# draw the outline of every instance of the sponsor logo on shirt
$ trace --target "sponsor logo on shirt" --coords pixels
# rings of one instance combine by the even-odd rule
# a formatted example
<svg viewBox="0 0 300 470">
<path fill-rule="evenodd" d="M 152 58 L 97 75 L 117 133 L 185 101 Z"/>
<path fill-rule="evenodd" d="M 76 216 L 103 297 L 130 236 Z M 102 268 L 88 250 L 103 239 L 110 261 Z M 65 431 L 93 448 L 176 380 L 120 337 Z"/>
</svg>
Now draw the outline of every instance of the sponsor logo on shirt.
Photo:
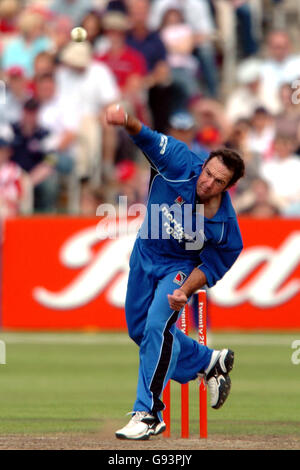
<svg viewBox="0 0 300 470">
<path fill-rule="evenodd" d="M 187 241 L 192 241 L 193 239 L 192 237 L 185 233 L 182 224 L 175 219 L 174 215 L 172 215 L 171 211 L 165 206 L 161 209 L 163 214 L 167 219 L 168 221 L 163 224 L 167 234 L 180 241 L 186 240 Z"/>
<path fill-rule="evenodd" d="M 178 196 L 175 201 L 175 203 L 179 204 L 181 206 L 183 205 L 185 201 L 183 200 L 182 196 Z"/>
</svg>

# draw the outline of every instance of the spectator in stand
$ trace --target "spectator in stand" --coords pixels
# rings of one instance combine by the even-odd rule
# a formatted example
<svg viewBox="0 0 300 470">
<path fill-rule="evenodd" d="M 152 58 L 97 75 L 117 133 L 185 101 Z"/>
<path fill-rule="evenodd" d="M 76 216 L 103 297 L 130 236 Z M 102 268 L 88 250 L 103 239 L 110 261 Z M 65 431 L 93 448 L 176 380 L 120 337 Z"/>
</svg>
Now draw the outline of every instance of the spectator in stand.
<svg viewBox="0 0 300 470">
<path fill-rule="evenodd" d="M 262 105 L 263 101 L 261 95 L 260 84 L 261 86 L 260 71 L 261 65 L 259 59 L 249 59 L 243 62 L 238 68 L 237 73 L 237 86 L 227 98 L 225 106 L 226 114 L 229 120 L 233 123 L 241 119 L 250 119 L 256 109 Z"/>
<path fill-rule="evenodd" d="M 275 197 L 283 213 L 288 211 L 297 204 L 299 205 L 300 197 L 300 158 L 295 155 L 296 142 L 288 136 L 281 134 L 277 134 L 274 141 L 274 152 L 270 161 L 266 161 L 261 165 L 260 172 L 261 176 L 268 182 Z"/>
<path fill-rule="evenodd" d="M 141 53 L 126 45 L 126 35 L 130 28 L 129 17 L 122 12 L 112 11 L 110 12 L 106 12 L 103 17 L 103 26 L 110 43 L 110 47 L 106 54 L 97 57 L 97 59 L 106 63 L 110 68 L 114 74 L 121 89 L 126 96 L 127 89 L 130 93 L 132 88 L 138 91 L 142 88 L 143 79 L 146 74 L 146 63 Z"/>
<path fill-rule="evenodd" d="M 250 152 L 258 154 L 262 160 L 267 160 L 270 156 L 272 152 L 273 147 L 273 143 L 275 135 L 275 129 L 273 116 L 263 107 L 260 107 L 255 110 L 251 119 L 251 129 L 248 135 L 247 140 L 247 147 Z"/>
<path fill-rule="evenodd" d="M 200 144 L 196 139 L 197 130 L 196 123 L 194 117 L 190 113 L 186 112 L 177 112 L 170 116 L 168 134 L 179 140 L 183 142 L 196 154 L 204 161 L 209 155 L 207 148 Z"/>
<path fill-rule="evenodd" d="M 232 126 L 231 131 L 225 144 L 226 147 L 234 149 L 240 153 L 244 159 L 245 154 L 250 153 L 247 145 L 248 135 L 251 129 L 251 124 L 250 120 L 244 119 L 238 119 Z M 243 176 L 246 178 L 246 175 Z"/>
<path fill-rule="evenodd" d="M 206 92 L 212 97 L 217 97 L 218 93 L 218 73 L 215 52 L 215 48 L 212 41 L 215 35 L 215 26 L 212 14 L 207 0 L 153 0 L 150 14 L 150 27 L 155 30 L 159 29 L 161 24 L 162 18 L 167 9 L 176 7 L 183 10 L 185 22 L 192 27 L 196 39 L 195 50 L 195 54 L 199 62 Z"/>
<path fill-rule="evenodd" d="M 257 54 L 259 47 L 258 40 L 255 33 L 255 26 L 249 0 L 231 0 L 235 9 L 236 18 L 237 20 L 238 36 L 241 46 L 242 57 L 246 58 L 247 57 Z"/>
<path fill-rule="evenodd" d="M 21 167 L 10 160 L 11 154 L 11 144 L 9 140 L 0 136 L 0 219 L 17 216 L 20 212 L 24 187 L 23 186 L 23 177 Z"/>
<path fill-rule="evenodd" d="M 252 181 L 247 191 L 239 198 L 233 199 L 233 203 L 236 210 L 239 216 L 248 216 L 258 218 L 266 218 L 275 217 L 280 215 L 280 210 L 278 205 L 274 199 L 271 192 L 270 186 L 267 181 L 263 179 L 258 177 Z"/>
<path fill-rule="evenodd" d="M 178 110 L 187 108 L 189 100 L 200 92 L 198 81 L 198 63 L 196 59 L 193 55 L 193 51 L 195 47 L 195 35 L 191 26 L 184 22 L 184 18 L 182 10 L 173 7 L 166 10 L 163 16 L 160 30 L 160 34 L 167 51 L 167 60 L 172 72 L 172 80 L 177 90 L 176 94 L 173 98 L 175 102 L 174 107 Z"/>
<path fill-rule="evenodd" d="M 164 132 L 167 127 L 173 95 L 173 88 L 170 82 L 170 72 L 169 67 L 166 61 L 166 50 L 158 32 L 149 30 L 148 23 L 150 4 L 149 0 L 127 0 L 127 3 L 131 28 L 127 35 L 127 44 L 142 54 L 146 61 L 147 73 L 144 80 L 144 84 L 148 91 L 148 101 L 152 114 L 153 126 L 156 130 Z"/>
<path fill-rule="evenodd" d="M 279 94 L 280 86 L 285 83 L 291 83 L 300 76 L 300 56 L 291 54 L 291 44 L 290 39 L 287 33 L 283 31 L 272 31 L 267 38 L 267 56 L 262 63 L 261 68 L 262 92 L 262 97 L 265 99 L 263 105 L 273 114 L 280 112 L 280 99 Z"/>
<path fill-rule="evenodd" d="M 5 70 L 13 66 L 19 66 L 23 68 L 25 75 L 29 78 L 33 76 L 33 68 L 34 60 L 37 54 L 43 51 L 51 49 L 52 45 L 51 40 L 46 36 L 44 31 L 45 27 L 45 19 L 43 15 L 39 13 L 24 10 L 19 17 L 18 23 L 19 31 L 19 36 L 8 43 L 4 48 L 2 59 L 2 68 Z"/>
<path fill-rule="evenodd" d="M 59 16 L 67 16 L 72 22 L 72 26 L 78 26 L 82 20 L 82 19 L 87 12 L 92 9 L 93 4 L 92 0 L 52 0 L 50 6 L 50 10 L 54 13 Z"/>
<path fill-rule="evenodd" d="M 147 76 L 146 78 L 149 88 L 153 86 L 164 84 L 169 77 L 169 69 L 166 63 L 166 50 L 158 32 L 150 31 L 148 27 L 148 21 L 150 6 L 149 0 L 128 0 L 130 26 L 131 28 L 127 35 L 127 44 L 141 53 L 144 57 L 146 61 L 147 71 Z"/>
<path fill-rule="evenodd" d="M 87 39 L 93 48 L 93 51 L 97 41 L 102 35 L 102 23 L 101 16 L 99 12 L 95 10 L 91 10 L 86 13 L 81 22 L 81 26 L 86 30 L 87 34 Z"/>
<path fill-rule="evenodd" d="M 239 51 L 241 58 L 246 58 L 257 54 L 259 48 L 259 44 L 256 23 L 255 12 L 253 15 L 253 9 L 250 4 L 249 0 L 207 0 L 212 2 L 215 11 L 216 17 L 223 15 L 225 18 L 228 14 L 228 9 L 233 19 L 229 21 L 236 27 L 232 32 L 232 34 L 236 34 Z"/>
<path fill-rule="evenodd" d="M 109 41 L 103 33 L 102 17 L 99 12 L 95 10 L 91 10 L 84 16 L 82 20 L 81 25 L 87 32 L 87 40 L 90 44 L 93 50 L 93 54 L 102 54 L 106 53 L 109 48 Z"/>
<path fill-rule="evenodd" d="M 223 141 L 222 136 L 220 131 L 221 130 L 216 127 L 209 126 L 205 126 L 197 132 L 197 142 L 201 145 L 205 147 L 209 153 L 222 147 L 223 145 Z"/>
<path fill-rule="evenodd" d="M 7 34 L 13 34 L 17 32 L 17 26 L 16 21 L 17 15 L 21 7 L 20 1 L 16 0 L 2 0 L 0 3 L 0 33 Z"/>
<path fill-rule="evenodd" d="M 34 74 L 33 79 L 36 79 L 46 74 L 54 74 L 56 69 L 55 57 L 53 53 L 46 51 L 38 54 L 35 59 L 34 64 Z"/>
<path fill-rule="evenodd" d="M 297 148 L 297 153 L 299 153 L 300 145 L 300 103 L 294 100 L 293 95 L 295 91 L 289 83 L 285 83 L 280 87 L 279 94 L 281 106 L 281 112 L 275 115 L 275 127 L 276 133 L 283 134 L 292 138 L 296 142 Z"/>
<path fill-rule="evenodd" d="M 253 181 L 259 177 L 259 170 L 261 162 L 261 158 L 260 154 L 250 151 L 248 143 L 249 141 L 249 134 L 251 130 L 251 122 L 248 120 L 242 119 L 233 124 L 232 131 L 225 143 L 225 147 L 233 149 L 239 152 L 239 154 L 243 156 L 245 167 L 245 174 L 243 180 L 239 181 L 235 187 L 231 189 L 231 194 L 238 198 L 242 196 L 244 192 L 247 192 Z"/>
<path fill-rule="evenodd" d="M 51 38 L 52 44 L 51 52 L 54 57 L 58 57 L 64 48 L 70 41 L 70 35 L 72 28 L 72 21 L 69 17 L 65 16 L 59 16 L 51 19 L 49 25 L 49 37 Z"/>
<path fill-rule="evenodd" d="M 39 212 L 51 212 L 55 211 L 58 192 L 58 185 L 57 176 L 55 168 L 56 164 L 56 157 L 52 151 L 48 146 L 47 139 L 49 136 L 49 131 L 38 126 L 38 115 L 39 105 L 36 100 L 30 99 L 24 105 L 22 118 L 19 122 L 12 124 L 11 128 L 13 133 L 12 144 L 12 160 L 20 166 L 29 176 L 34 189 L 34 209 Z"/>
<path fill-rule="evenodd" d="M 11 123 L 20 120 L 24 103 L 30 96 L 29 91 L 27 87 L 27 81 L 25 77 L 24 72 L 22 68 L 18 66 L 8 68 L 5 75 L 6 79 L 6 98 L 4 103 L 0 102 L 0 124 Z"/>
<path fill-rule="evenodd" d="M 118 87 L 113 75 L 108 67 L 104 64 L 92 60 L 92 51 L 90 46 L 87 42 L 81 43 L 70 42 L 63 52 L 60 58 L 61 64 L 56 73 L 58 92 L 71 102 L 75 103 L 77 107 L 77 112 L 82 115 L 90 115 L 99 117 L 105 107 L 110 104 L 118 100 L 120 96 Z"/>
<path fill-rule="evenodd" d="M 130 103 L 136 114 L 145 124 L 149 123 L 149 117 L 147 111 L 146 102 L 144 81 L 147 71 L 146 62 L 142 54 L 130 47 L 126 43 L 126 35 L 130 27 L 129 19 L 127 15 L 120 11 L 108 11 L 103 16 L 103 26 L 105 33 L 109 40 L 110 45 L 109 49 L 105 54 L 96 56 L 95 58 L 109 67 L 113 73 L 119 86 L 124 100 Z"/>
<path fill-rule="evenodd" d="M 103 8 L 102 6 L 102 10 L 104 10 L 107 12 L 121 12 L 127 15 L 128 13 L 128 0 L 101 0 L 105 2 L 105 7 Z"/>
<path fill-rule="evenodd" d="M 78 175 L 87 177 L 95 164 L 102 166 L 102 170 L 108 178 L 112 174 L 113 165 L 116 142 L 115 129 L 105 123 L 104 115 L 106 107 L 120 99 L 120 92 L 113 74 L 107 65 L 93 60 L 91 47 L 87 41 L 82 43 L 70 42 L 63 51 L 60 58 L 61 64 L 56 73 L 57 93 L 63 97 L 64 103 L 69 103 L 72 110 L 75 106 L 80 125 L 80 140 L 85 143 L 84 150 L 78 160 Z M 85 155 L 87 148 L 89 156 Z M 102 130 L 102 143 L 101 140 L 101 128 Z"/>
<path fill-rule="evenodd" d="M 45 75 L 51 74 L 55 74 L 56 68 L 56 62 L 55 55 L 49 51 L 40 52 L 36 57 L 34 61 L 34 73 L 32 79 L 28 81 L 28 87 L 33 97 L 36 92 L 36 83 L 39 78 Z"/>
<path fill-rule="evenodd" d="M 189 106 L 189 110 L 195 118 L 196 124 L 198 130 L 196 138 L 203 145 L 210 150 L 223 145 L 227 141 L 232 129 L 231 124 L 226 116 L 224 107 L 220 102 L 200 96 L 198 96 L 191 100 Z"/>
<path fill-rule="evenodd" d="M 36 97 L 39 103 L 38 122 L 41 127 L 50 130 L 50 136 L 48 140 L 48 145 L 54 150 L 58 159 L 57 168 L 60 172 L 65 173 L 71 172 L 75 158 L 74 149 L 74 145 L 78 136 L 80 121 L 76 107 L 70 102 L 66 103 L 62 95 L 58 94 L 56 89 L 55 76 L 50 74 L 45 74 L 40 76 L 36 80 Z"/>
</svg>

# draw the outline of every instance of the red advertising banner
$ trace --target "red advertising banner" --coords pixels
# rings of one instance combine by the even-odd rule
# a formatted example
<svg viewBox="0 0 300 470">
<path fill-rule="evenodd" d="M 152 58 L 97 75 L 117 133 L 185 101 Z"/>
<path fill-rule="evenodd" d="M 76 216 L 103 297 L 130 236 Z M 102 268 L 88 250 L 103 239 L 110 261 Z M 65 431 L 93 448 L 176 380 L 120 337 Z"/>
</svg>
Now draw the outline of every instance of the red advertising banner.
<svg viewBox="0 0 300 470">
<path fill-rule="evenodd" d="M 244 244 L 244 250 L 232 268 L 216 286 L 210 290 L 211 310 L 211 320 L 213 328 L 230 329 L 234 328 L 262 330 L 267 329 L 300 329 L 300 220 L 276 219 L 260 220 L 240 218 L 239 222 Z"/>
<path fill-rule="evenodd" d="M 124 220 L 123 235 L 117 238 L 99 239 L 99 218 L 92 219 L 67 217 L 12 218 L 5 223 L 3 248 L 2 327 L 6 329 L 41 330 L 92 329 L 109 330 L 126 328 L 124 309 L 128 271 L 128 261 L 136 234 L 136 220 Z M 300 329 L 300 220 L 278 219 L 260 220 L 241 218 L 240 223 L 245 248 L 230 272 L 209 291 L 209 312 L 210 324 L 213 329 L 248 329 L 255 330 L 278 329 Z M 110 225 L 107 229 L 112 237 L 115 227 Z"/>
</svg>

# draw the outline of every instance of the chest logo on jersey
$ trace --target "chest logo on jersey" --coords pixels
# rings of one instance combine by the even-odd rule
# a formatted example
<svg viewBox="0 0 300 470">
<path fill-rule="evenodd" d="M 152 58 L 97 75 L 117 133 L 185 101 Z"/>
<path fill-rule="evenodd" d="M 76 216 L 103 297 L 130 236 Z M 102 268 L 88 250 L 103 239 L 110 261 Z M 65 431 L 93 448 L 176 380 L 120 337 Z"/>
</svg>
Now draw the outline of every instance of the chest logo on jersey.
<svg viewBox="0 0 300 470">
<path fill-rule="evenodd" d="M 176 274 L 176 275 L 173 281 L 175 283 L 181 286 L 183 284 L 187 277 L 187 275 L 180 271 Z"/>
<path fill-rule="evenodd" d="M 175 199 L 175 203 L 180 205 L 181 206 L 183 205 L 185 201 L 184 200 L 182 197 L 183 196 L 179 196 Z"/>
</svg>

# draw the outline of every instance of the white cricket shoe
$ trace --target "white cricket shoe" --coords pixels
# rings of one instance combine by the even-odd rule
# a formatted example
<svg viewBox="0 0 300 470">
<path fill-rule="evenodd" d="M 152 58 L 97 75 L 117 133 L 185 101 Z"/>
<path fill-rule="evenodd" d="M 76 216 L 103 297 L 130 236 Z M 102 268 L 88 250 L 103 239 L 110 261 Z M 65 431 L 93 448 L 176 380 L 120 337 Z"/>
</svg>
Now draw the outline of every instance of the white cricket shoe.
<svg viewBox="0 0 300 470">
<path fill-rule="evenodd" d="M 157 424 L 154 416 L 153 416 L 147 412 L 143 411 L 136 411 L 129 422 L 126 426 L 119 430 L 115 432 L 116 437 L 120 439 L 143 440 L 148 440 L 151 434 L 155 435 L 159 433 L 155 432 L 154 424 Z"/>
<path fill-rule="evenodd" d="M 215 409 L 219 409 L 223 405 L 227 398 L 230 392 L 231 386 L 231 380 L 228 373 L 232 370 L 234 361 L 234 352 L 228 349 L 224 349 L 220 351 L 213 351 L 210 363 L 204 372 L 204 376 L 210 393 L 211 403 L 211 407 Z"/>
<path fill-rule="evenodd" d="M 164 421 L 160 421 L 162 422 L 155 422 L 151 425 L 149 430 L 150 434 L 156 436 L 162 433 L 166 430 L 166 425 Z"/>
</svg>

